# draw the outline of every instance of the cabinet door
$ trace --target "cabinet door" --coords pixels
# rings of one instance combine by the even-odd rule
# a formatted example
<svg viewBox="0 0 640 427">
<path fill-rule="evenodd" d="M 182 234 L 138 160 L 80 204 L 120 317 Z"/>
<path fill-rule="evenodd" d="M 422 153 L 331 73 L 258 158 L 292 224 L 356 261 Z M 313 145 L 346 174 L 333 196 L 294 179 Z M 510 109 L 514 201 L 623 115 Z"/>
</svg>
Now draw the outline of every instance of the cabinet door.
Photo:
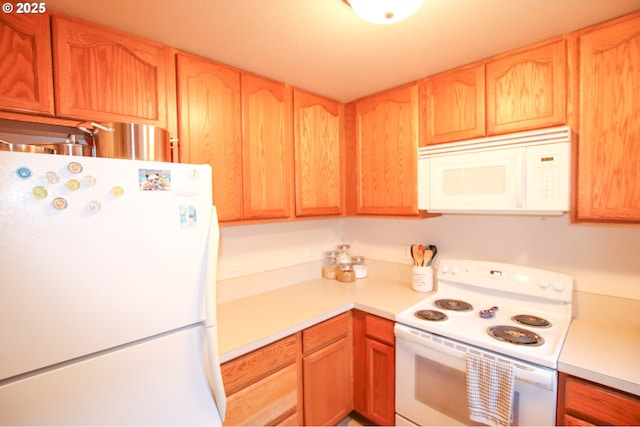
<svg viewBox="0 0 640 427">
<path fill-rule="evenodd" d="M 51 61 L 51 47 L 49 17 L 47 14 L 23 15 L 14 14 L 0 14 L 0 55 L 2 62 L 0 69 L 0 109 L 21 112 L 54 115 L 53 90 L 53 75 Z"/>
<path fill-rule="evenodd" d="M 485 136 L 485 70 L 484 63 L 455 70 L 424 79 L 420 83 L 421 146 L 461 140 Z"/>
<path fill-rule="evenodd" d="M 395 351 L 394 322 L 354 309 L 354 360 L 358 361 L 354 365 L 354 409 L 369 420 L 381 425 L 393 425 L 395 420 Z"/>
<path fill-rule="evenodd" d="M 366 339 L 366 358 L 365 362 L 367 375 L 366 380 L 367 388 L 366 397 L 368 409 L 367 418 L 379 425 L 394 425 L 395 417 L 395 348 L 372 339 Z"/>
<path fill-rule="evenodd" d="M 294 90 L 294 129 L 296 216 L 326 215 L 339 215 L 343 212 L 344 160 L 345 156 L 343 134 L 344 107 L 340 103 L 298 90 Z"/>
<path fill-rule="evenodd" d="M 418 117 L 417 84 L 413 84 L 394 89 L 356 101 L 356 184 L 357 202 L 356 209 L 358 214 L 399 215 L 417 215 L 417 179 Z"/>
<path fill-rule="evenodd" d="M 640 14 L 637 13 L 607 25 L 601 25 L 581 35 L 578 42 L 579 46 L 580 111 L 577 159 L 577 188 L 573 191 L 577 198 L 577 211 L 574 218 L 580 221 L 640 222 L 640 184 L 638 168 L 640 161 L 640 102 L 638 96 L 640 89 Z"/>
<path fill-rule="evenodd" d="M 300 367 L 299 361 L 300 333 L 287 337 L 225 363 L 220 367 L 227 396 L 227 413 L 223 425 L 302 425 L 302 405 L 299 375 Z"/>
<path fill-rule="evenodd" d="M 166 113 L 166 104 L 167 76 L 170 59 L 169 49 L 159 44 L 122 33 L 91 23 L 60 16 L 54 16 L 52 21 L 53 25 L 53 57 L 56 100 L 56 111 L 59 116 L 96 121 L 112 121 L 145 123 L 165 128 L 167 120 Z"/>
<path fill-rule="evenodd" d="M 191 55 L 177 54 L 177 76 L 179 132 L 181 162 L 185 163 L 208 164 L 212 166 L 213 191 L 213 201 L 217 208 L 220 221 L 241 220 L 243 215 L 242 198 L 242 136 L 240 75 L 239 71 Z"/>
<path fill-rule="evenodd" d="M 350 338 L 343 338 L 307 356 L 303 360 L 304 417 L 305 425 L 335 425 L 342 419 L 351 412 L 353 406 L 352 379 L 352 361 L 351 352 L 352 342 Z"/>
<path fill-rule="evenodd" d="M 567 98 L 567 57 L 565 40 L 559 40 L 541 46 L 499 57 L 486 63 L 486 97 L 487 135 L 498 134 L 563 124 L 566 124 Z"/>
<path fill-rule="evenodd" d="M 565 373 L 559 373 L 559 392 L 557 420 L 559 425 L 640 425 L 640 398 L 633 395 L 572 376 Z"/>
<path fill-rule="evenodd" d="M 227 414 L 223 426 L 262 426 L 273 425 L 285 420 L 293 415 L 297 415 L 296 411 L 298 406 L 297 374 L 298 370 L 294 363 L 229 396 L 227 402 Z"/>
<path fill-rule="evenodd" d="M 242 73 L 242 102 L 244 130 L 243 138 L 244 154 L 243 168 L 244 172 L 244 219 L 279 218 L 286 218 L 290 216 L 293 199 L 291 195 L 292 177 L 292 104 L 291 89 L 280 83 L 249 74 Z"/>
</svg>

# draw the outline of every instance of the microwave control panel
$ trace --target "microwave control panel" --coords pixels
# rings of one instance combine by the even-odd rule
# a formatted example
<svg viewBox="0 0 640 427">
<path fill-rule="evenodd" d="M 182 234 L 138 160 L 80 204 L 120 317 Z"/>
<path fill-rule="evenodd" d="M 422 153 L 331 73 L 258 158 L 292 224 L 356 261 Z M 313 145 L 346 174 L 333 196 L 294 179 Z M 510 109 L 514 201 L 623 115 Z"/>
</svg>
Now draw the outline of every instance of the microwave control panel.
<svg viewBox="0 0 640 427">
<path fill-rule="evenodd" d="M 549 209 L 557 209 L 564 206 L 563 210 L 569 210 L 570 164 L 570 143 L 554 143 L 527 147 L 527 208 L 540 210 Z"/>
</svg>

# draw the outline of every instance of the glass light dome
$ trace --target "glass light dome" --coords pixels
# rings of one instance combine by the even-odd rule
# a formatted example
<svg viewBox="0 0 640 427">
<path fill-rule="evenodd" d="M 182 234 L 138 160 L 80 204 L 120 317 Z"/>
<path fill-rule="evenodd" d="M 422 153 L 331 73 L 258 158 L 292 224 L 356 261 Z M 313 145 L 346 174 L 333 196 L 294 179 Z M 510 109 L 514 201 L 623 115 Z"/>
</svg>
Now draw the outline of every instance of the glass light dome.
<svg viewBox="0 0 640 427">
<path fill-rule="evenodd" d="M 360 17 L 369 22 L 377 24 L 390 24 L 404 20 L 415 13 L 420 7 L 425 0 L 346 0 L 349 4 Z"/>
</svg>

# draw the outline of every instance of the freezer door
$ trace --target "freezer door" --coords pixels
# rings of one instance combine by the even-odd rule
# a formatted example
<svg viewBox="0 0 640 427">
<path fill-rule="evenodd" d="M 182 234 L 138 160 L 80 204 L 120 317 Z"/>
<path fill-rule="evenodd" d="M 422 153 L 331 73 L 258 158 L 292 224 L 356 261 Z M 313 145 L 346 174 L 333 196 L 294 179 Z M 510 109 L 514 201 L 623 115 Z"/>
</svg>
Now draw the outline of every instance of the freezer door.
<svg viewBox="0 0 640 427">
<path fill-rule="evenodd" d="M 0 425 L 206 425 L 221 426 L 221 421 L 205 375 L 206 365 L 202 359 L 205 348 L 204 327 L 198 324 L 181 330 L 123 348 L 82 359 L 77 362 L 43 372 L 6 384 L 0 383 Z"/>
<path fill-rule="evenodd" d="M 205 283 L 209 223 L 211 216 L 211 170 L 209 166 L 19 153 L 0 152 L 0 347 L 0 380 L 203 321 L 204 286 L 215 286 L 215 282 Z"/>
</svg>

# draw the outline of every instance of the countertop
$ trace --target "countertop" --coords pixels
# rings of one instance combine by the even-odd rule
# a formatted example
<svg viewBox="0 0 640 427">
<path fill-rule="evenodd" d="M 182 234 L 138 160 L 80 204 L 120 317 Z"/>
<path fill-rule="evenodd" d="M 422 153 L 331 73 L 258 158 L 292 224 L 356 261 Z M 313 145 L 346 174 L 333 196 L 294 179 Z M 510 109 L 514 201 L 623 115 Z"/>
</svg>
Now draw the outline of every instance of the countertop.
<svg viewBox="0 0 640 427">
<path fill-rule="evenodd" d="M 352 283 L 343 283 L 333 280 L 319 278 L 218 304 L 219 344 L 220 358 L 223 363 L 353 308 L 359 309 L 395 321 L 395 315 L 428 297 L 429 293 L 414 292 L 407 280 L 391 280 L 384 278 L 371 278 L 359 279 Z M 591 302 L 581 305 L 599 307 L 592 314 L 588 311 L 573 320 L 559 359 L 558 370 L 640 396 L 640 327 L 633 322 L 601 323 L 588 316 L 602 312 L 602 298 L 594 299 L 590 293 Z M 610 308 L 618 312 L 637 313 L 640 301 L 627 300 L 627 306 Z M 574 296 L 574 308 L 581 303 Z M 605 297 L 605 306 L 610 305 Z"/>
<path fill-rule="evenodd" d="M 409 283 L 384 279 L 364 278 L 348 284 L 329 279 L 316 279 L 235 300 L 218 305 L 219 347 L 221 363 L 227 361 L 353 308 L 359 309 L 394 321 L 396 314 L 428 297 L 429 294 L 413 291 Z"/>
<path fill-rule="evenodd" d="M 558 369 L 563 372 L 604 385 L 628 392 L 640 396 L 640 329 L 636 328 L 622 327 L 618 325 L 589 319 L 580 318 L 573 319 L 559 359 Z"/>
</svg>

